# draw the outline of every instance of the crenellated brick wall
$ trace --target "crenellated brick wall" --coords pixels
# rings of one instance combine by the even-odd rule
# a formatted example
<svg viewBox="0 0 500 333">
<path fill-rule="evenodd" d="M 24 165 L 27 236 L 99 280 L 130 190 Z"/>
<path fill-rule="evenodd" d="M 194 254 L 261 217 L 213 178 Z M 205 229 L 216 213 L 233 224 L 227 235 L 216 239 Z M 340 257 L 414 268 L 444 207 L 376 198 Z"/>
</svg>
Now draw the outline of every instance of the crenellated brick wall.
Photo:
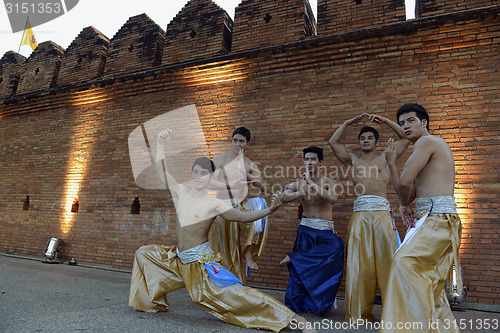
<svg viewBox="0 0 500 333">
<path fill-rule="evenodd" d="M 210 0 L 190 0 L 182 9 L 170 23 L 167 27 L 165 43 L 165 47 L 163 53 L 163 61 L 164 65 L 199 59 L 207 58 L 228 53 L 231 49 L 233 21 L 229 16 L 226 11 Z"/>
<path fill-rule="evenodd" d="M 325 164 L 330 175 L 339 179 L 345 190 L 334 207 L 335 230 L 345 240 L 354 197 L 349 179 L 326 143 L 335 129 L 346 119 L 363 112 L 374 112 L 394 119 L 397 108 L 407 102 L 419 102 L 429 110 L 431 132 L 443 137 L 452 147 L 456 164 L 456 198 L 464 229 L 460 251 L 465 283 L 470 287 L 469 302 L 499 306 L 500 276 L 500 199 L 499 169 L 500 165 L 500 109 L 498 64 L 500 60 L 500 6 L 484 8 L 346 30 L 310 38 L 299 37 L 277 45 L 246 45 L 244 49 L 208 58 L 179 58 L 177 63 L 157 63 L 161 32 L 144 14 L 131 18 L 110 42 L 109 49 L 116 48 L 117 52 L 103 60 L 107 39 L 91 27 L 85 28 L 65 52 L 51 42 L 42 43 L 24 64 L 16 93 L 13 81 L 5 87 L 6 75 L 11 76 L 24 60 L 15 54 L 6 54 L 0 61 L 1 78 L 0 129 L 0 252 L 42 258 L 50 236 L 62 239 L 60 256 L 64 261 L 74 258 L 80 263 L 131 270 L 133 253 L 140 246 L 153 243 L 170 244 L 175 243 L 175 211 L 168 191 L 140 189 L 135 183 L 129 160 L 128 135 L 144 122 L 177 108 L 195 103 L 212 156 L 224 152 L 228 146 L 232 129 L 245 124 L 252 132 L 249 157 L 260 164 L 268 185 L 266 196 L 297 178 L 303 148 L 314 144 L 325 148 Z M 271 216 L 267 250 L 259 265 L 261 270 L 252 273 L 249 284 L 284 288 L 289 273 L 277 264 L 292 247 L 298 222 L 296 204 L 289 204 Z M 401 236 L 404 232 L 397 210 L 397 196 L 391 188 L 389 196 Z M 356 152 L 357 127 L 348 130 L 344 143 Z M 388 138 L 395 136 L 388 128 L 380 126 L 382 149 Z M 82 50 L 88 48 L 93 53 L 81 58 L 87 65 L 88 71 L 77 66 Z M 180 19 L 193 6 L 207 2 L 191 0 L 178 15 Z M 135 197 L 140 201 L 140 214 L 130 214 Z M 79 212 L 71 212 L 71 204 L 77 197 Z M 31 79 L 36 67 L 44 79 Z M 148 52 L 138 52 L 137 45 L 146 45 Z M 135 45 L 132 56 L 124 51 L 131 45 Z M 408 151 L 399 162 L 400 169 L 408 156 Z M 207 3 L 216 13 L 220 16 L 219 8 Z"/>
<path fill-rule="evenodd" d="M 490 6 L 498 5 L 498 1 L 494 0 L 470 0 L 466 1 L 460 0 L 416 0 L 417 5 L 419 8 L 421 13 L 421 17 L 425 17 L 453 12 L 466 10 Z"/>
<path fill-rule="evenodd" d="M 8 97 L 12 95 L 16 92 L 19 80 L 20 73 L 22 66 L 26 60 L 25 57 L 13 51 L 8 51 L 0 60 L 0 98 L 2 99 Z"/>
<path fill-rule="evenodd" d="M 20 77 L 16 93 L 21 94 L 29 93 L 46 90 L 55 86 L 57 81 L 59 71 L 64 49 L 51 41 L 47 41 L 39 44 L 25 63 L 21 68 Z"/>
<path fill-rule="evenodd" d="M 235 21 L 233 33 L 233 42 L 232 51 L 235 52 L 248 49 L 275 45 L 298 40 L 308 37 L 316 35 L 316 26 L 314 17 L 308 0 L 278 0 L 274 1 L 262 0 L 243 0 L 235 10 Z"/>
<path fill-rule="evenodd" d="M 106 61 L 109 44 L 109 39 L 96 29 L 92 27 L 85 27 L 67 49 L 64 53 L 57 83 L 58 86 L 73 85 L 82 83 L 101 78 L 103 74 Z"/>
<path fill-rule="evenodd" d="M 386 1 L 372 0 L 318 0 L 317 14 L 318 16 L 318 35 L 325 35 L 343 31 L 352 30 L 396 22 L 405 21 L 405 5 L 404 0 L 390 0 Z"/>
<path fill-rule="evenodd" d="M 161 65 L 162 61 L 163 50 L 165 42 L 165 31 L 160 27 L 145 14 L 141 14 L 130 18 L 113 37 L 110 42 L 104 73 L 104 77 L 110 77 L 122 74 L 130 73 L 135 71 L 146 70 Z"/>
</svg>

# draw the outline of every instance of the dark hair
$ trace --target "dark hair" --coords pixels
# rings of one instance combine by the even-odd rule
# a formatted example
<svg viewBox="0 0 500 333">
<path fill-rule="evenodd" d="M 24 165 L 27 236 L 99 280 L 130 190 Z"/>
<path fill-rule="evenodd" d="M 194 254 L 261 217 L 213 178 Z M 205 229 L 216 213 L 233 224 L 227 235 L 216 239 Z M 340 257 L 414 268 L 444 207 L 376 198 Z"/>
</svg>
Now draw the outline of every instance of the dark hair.
<svg viewBox="0 0 500 333">
<path fill-rule="evenodd" d="M 407 103 L 400 107 L 397 112 L 397 121 L 399 122 L 400 115 L 411 112 L 415 112 L 417 118 L 421 121 L 424 119 L 428 121 L 426 127 L 429 132 L 429 117 L 428 113 L 424 107 L 418 104 L 414 103 Z"/>
<path fill-rule="evenodd" d="M 364 126 L 360 131 L 359 135 L 358 136 L 358 141 L 363 133 L 369 132 L 373 133 L 374 136 L 377 142 L 379 139 L 379 135 L 378 131 L 374 128 L 370 126 Z"/>
<path fill-rule="evenodd" d="M 250 141 L 251 137 L 251 135 L 250 130 L 249 130 L 245 127 L 242 126 L 242 127 L 237 128 L 233 131 L 232 136 L 233 137 L 237 134 L 239 134 L 245 137 L 248 143 Z"/>
<path fill-rule="evenodd" d="M 206 157 L 200 157 L 195 160 L 192 166 L 192 171 L 196 165 L 198 165 L 202 168 L 207 170 L 211 173 L 213 173 L 214 172 L 216 168 L 214 163 L 213 162 L 213 161 Z"/>
<path fill-rule="evenodd" d="M 303 152 L 303 156 L 304 158 L 307 153 L 316 153 L 318 157 L 318 160 L 321 161 L 323 160 L 323 149 L 319 147 L 315 146 L 311 146 L 309 147 L 304 149 Z"/>
</svg>

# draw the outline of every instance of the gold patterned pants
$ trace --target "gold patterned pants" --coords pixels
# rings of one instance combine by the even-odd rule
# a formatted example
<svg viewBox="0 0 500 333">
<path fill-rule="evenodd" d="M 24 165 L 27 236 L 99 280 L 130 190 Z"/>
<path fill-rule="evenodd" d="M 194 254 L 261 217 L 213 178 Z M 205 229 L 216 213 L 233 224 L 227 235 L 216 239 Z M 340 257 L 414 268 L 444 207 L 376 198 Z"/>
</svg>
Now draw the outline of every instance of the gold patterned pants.
<svg viewBox="0 0 500 333">
<path fill-rule="evenodd" d="M 278 332 L 288 325 L 295 313 L 272 297 L 257 290 L 240 284 L 236 284 L 223 288 L 218 287 L 211 282 L 204 264 L 198 261 L 183 265 L 176 253 L 176 248 L 158 245 L 151 245 L 139 248 L 135 255 L 129 297 L 129 305 L 135 309 L 148 312 L 168 311 L 169 307 L 167 294 L 185 287 L 193 301 L 200 307 L 223 321 L 246 328 L 256 328 Z M 220 254 L 216 253 L 213 261 L 217 263 L 221 262 Z"/>
<path fill-rule="evenodd" d="M 380 332 L 459 332 L 448 302 L 445 290 L 445 284 L 453 265 L 459 266 L 459 248 L 462 229 L 460 219 L 457 214 L 430 214 L 408 244 L 402 245 L 394 257 L 384 301 L 381 323 L 383 323 Z"/>
<path fill-rule="evenodd" d="M 345 284 L 346 288 L 346 305 L 345 321 L 355 321 L 361 319 L 373 322 L 373 306 L 376 298 L 377 282 L 383 296 L 386 287 L 393 255 L 397 248 L 397 239 L 394 229 L 392 217 L 389 211 L 362 211 L 353 213 L 350 220 L 348 230 L 346 274 Z"/>
</svg>

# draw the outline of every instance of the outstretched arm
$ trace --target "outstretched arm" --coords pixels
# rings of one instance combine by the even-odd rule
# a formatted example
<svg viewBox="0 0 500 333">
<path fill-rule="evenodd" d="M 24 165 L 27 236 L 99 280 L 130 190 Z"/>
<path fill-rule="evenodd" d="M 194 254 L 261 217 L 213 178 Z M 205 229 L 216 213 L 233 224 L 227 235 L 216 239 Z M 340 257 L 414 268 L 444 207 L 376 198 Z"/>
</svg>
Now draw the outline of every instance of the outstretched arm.
<svg viewBox="0 0 500 333">
<path fill-rule="evenodd" d="M 399 125 L 385 117 L 379 115 L 372 114 L 368 115 L 368 116 L 371 121 L 381 124 L 385 124 L 388 126 L 398 135 L 399 139 L 396 143 L 395 153 L 396 155 L 396 159 L 400 157 L 408 147 L 410 143 L 399 126 Z"/>
<path fill-rule="evenodd" d="M 329 140 L 329 144 L 337 158 L 345 165 L 349 167 L 352 163 L 352 158 L 345 146 L 345 145 L 340 143 L 340 139 L 341 139 L 347 127 L 356 121 L 361 119 L 365 114 L 362 114 L 356 117 L 345 121 L 335 132 Z"/>
<path fill-rule="evenodd" d="M 273 194 L 271 201 L 271 205 L 267 208 L 260 210 L 239 211 L 238 209 L 232 208 L 223 212 L 219 214 L 223 219 L 234 222 L 239 222 L 248 223 L 253 222 L 262 218 L 272 213 L 278 209 L 281 205 L 283 201 L 281 195 Z M 224 207 L 221 208 L 224 209 Z"/>
<path fill-rule="evenodd" d="M 286 203 L 299 199 L 305 196 L 306 196 L 306 194 L 303 190 L 299 188 L 299 182 L 294 182 L 285 186 L 285 190 L 282 193 L 283 202 Z"/>
</svg>

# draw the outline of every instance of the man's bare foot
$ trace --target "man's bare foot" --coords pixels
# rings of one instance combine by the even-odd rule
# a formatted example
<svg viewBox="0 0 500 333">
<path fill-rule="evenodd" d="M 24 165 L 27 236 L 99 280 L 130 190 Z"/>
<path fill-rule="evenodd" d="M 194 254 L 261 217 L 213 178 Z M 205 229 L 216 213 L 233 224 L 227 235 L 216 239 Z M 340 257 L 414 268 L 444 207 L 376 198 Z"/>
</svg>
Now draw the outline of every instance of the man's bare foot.
<svg viewBox="0 0 500 333">
<path fill-rule="evenodd" d="M 280 260 L 280 265 L 285 266 L 289 264 L 290 262 L 291 264 L 291 261 L 288 255 L 286 255 L 284 259 L 281 262 Z"/>
<path fill-rule="evenodd" d="M 247 267 L 248 267 L 251 269 L 259 269 L 259 268 L 256 262 L 254 261 L 253 256 L 253 244 L 247 247 L 246 247 L 244 255 L 246 262 Z"/>
<path fill-rule="evenodd" d="M 304 333 L 317 333 L 317 331 L 313 328 L 313 324 L 309 322 L 304 318 L 296 314 L 292 317 L 292 318 L 288 326 L 292 329 L 299 329 Z"/>
<path fill-rule="evenodd" d="M 247 260 L 246 263 L 248 268 L 249 267 L 250 269 L 254 269 L 258 270 L 259 268 L 256 262 L 252 259 L 251 261 Z"/>
</svg>

